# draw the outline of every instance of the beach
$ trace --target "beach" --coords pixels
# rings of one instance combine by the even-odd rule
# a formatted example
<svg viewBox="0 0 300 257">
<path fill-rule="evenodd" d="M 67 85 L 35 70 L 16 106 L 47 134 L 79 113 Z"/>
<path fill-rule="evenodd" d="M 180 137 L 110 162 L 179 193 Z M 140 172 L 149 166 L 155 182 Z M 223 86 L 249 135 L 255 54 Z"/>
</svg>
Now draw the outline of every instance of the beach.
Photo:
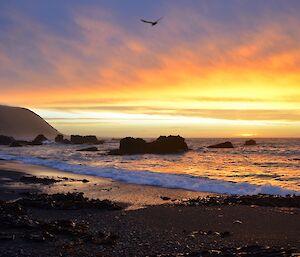
<svg viewBox="0 0 300 257">
<path fill-rule="evenodd" d="M 70 173 L 48 168 L 3 160 L 0 163 L 0 171 L 1 182 L 0 191 L 2 224 L 6 224 L 1 230 L 1 237 L 0 256 L 238 256 L 244 252 L 244 256 L 298 256 L 300 249 L 300 209 L 294 201 L 291 206 L 289 200 L 283 201 L 279 208 L 274 200 L 274 207 L 270 207 L 272 199 L 256 205 L 244 204 L 198 204 L 199 199 L 223 196 L 215 194 L 124 183 L 98 177 Z M 109 200 L 104 206 L 102 202 L 89 202 L 89 199 Z M 37 196 L 43 194 L 47 202 L 36 201 Z M 22 211 L 18 212 L 14 211 L 16 200 Z M 55 202 L 52 198 L 53 193 L 60 199 L 68 199 Z M 82 192 L 86 198 L 76 195 Z M 65 204 L 71 198 L 71 205 Z M 64 198 L 67 192 L 71 192 L 68 197 Z M 190 199 L 198 199 L 196 203 Z"/>
</svg>

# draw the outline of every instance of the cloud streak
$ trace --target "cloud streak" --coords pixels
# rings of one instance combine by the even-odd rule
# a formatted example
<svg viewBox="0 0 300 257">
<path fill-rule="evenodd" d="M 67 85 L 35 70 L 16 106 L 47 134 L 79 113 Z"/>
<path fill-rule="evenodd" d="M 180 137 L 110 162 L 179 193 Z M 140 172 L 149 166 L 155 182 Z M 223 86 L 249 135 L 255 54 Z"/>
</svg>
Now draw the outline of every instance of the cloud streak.
<svg viewBox="0 0 300 257">
<path fill-rule="evenodd" d="M 0 78 L 1 102 L 43 109 L 75 112 L 79 111 L 118 112 L 151 115 L 167 115 L 235 120 L 299 121 L 300 97 L 299 91 L 300 73 L 300 36 L 295 32 L 300 25 L 298 14 L 300 6 L 296 1 L 285 2 L 277 0 L 271 5 L 266 1 L 223 1 L 203 1 L 199 3 L 177 0 L 172 3 L 160 2 L 161 9 L 165 11 L 165 18 L 157 28 L 146 27 L 136 19 L 131 18 L 122 23 L 122 19 L 127 15 L 116 13 L 115 2 L 106 5 L 95 2 L 90 6 L 76 0 L 74 6 L 63 7 L 67 15 L 64 19 L 63 30 L 55 30 L 55 25 L 45 23 L 13 7 L 4 8 L 0 13 L 6 24 L 1 24 L 4 32 L 0 37 Z"/>
</svg>

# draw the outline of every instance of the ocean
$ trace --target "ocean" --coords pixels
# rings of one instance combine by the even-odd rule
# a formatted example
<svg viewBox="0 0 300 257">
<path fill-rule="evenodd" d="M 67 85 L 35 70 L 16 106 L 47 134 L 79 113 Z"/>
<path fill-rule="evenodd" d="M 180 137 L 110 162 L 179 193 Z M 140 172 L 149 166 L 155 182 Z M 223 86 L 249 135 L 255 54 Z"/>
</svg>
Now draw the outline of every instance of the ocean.
<svg viewBox="0 0 300 257">
<path fill-rule="evenodd" d="M 99 152 L 79 152 L 75 150 L 85 148 L 81 145 L 62 145 L 50 142 L 42 146 L 30 146 L 15 148 L 0 145 L 0 159 L 20 161 L 24 163 L 46 166 L 64 171 L 97 176 L 130 183 L 171 188 L 178 188 L 196 191 L 220 193 L 227 194 L 250 195 L 262 193 L 283 195 L 290 194 L 300 194 L 300 139 L 257 139 L 258 145 L 249 147 L 243 146 L 245 139 L 187 139 L 186 141 L 191 151 L 184 154 L 174 155 L 151 155 L 113 156 L 105 155 L 108 150 L 118 148 L 119 142 L 113 139 L 106 139 L 104 144 L 99 146 Z M 230 140 L 236 147 L 232 149 L 208 149 L 208 145 Z"/>
</svg>

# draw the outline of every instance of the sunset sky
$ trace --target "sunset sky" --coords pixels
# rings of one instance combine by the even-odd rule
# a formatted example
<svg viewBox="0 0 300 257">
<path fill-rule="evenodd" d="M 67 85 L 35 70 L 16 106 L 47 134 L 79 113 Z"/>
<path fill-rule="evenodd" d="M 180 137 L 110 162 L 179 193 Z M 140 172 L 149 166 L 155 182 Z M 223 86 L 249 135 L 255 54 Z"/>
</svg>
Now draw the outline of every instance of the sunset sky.
<svg viewBox="0 0 300 257">
<path fill-rule="evenodd" d="M 300 137 L 300 0 L 125 0 L 63 0 L 0 0 L 0 104 L 20 106 L 32 109 L 63 133 L 96 134 L 100 136 L 135 136 L 154 137 L 163 134 L 180 134 L 186 137 Z M 155 28 L 140 22 L 141 18 L 153 20 L 164 17 Z"/>
</svg>

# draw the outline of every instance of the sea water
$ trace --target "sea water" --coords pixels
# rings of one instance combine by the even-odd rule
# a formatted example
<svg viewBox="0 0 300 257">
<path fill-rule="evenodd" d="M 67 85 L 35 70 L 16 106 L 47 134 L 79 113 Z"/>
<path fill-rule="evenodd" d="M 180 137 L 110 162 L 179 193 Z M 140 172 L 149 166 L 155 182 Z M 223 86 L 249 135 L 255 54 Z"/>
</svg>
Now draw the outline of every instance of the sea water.
<svg viewBox="0 0 300 257">
<path fill-rule="evenodd" d="M 226 139 L 187 139 L 188 146 L 191 150 L 184 154 L 166 155 L 151 155 L 111 156 L 106 154 L 108 150 L 118 148 L 119 140 L 106 139 L 104 144 L 99 146 L 99 152 L 81 152 L 75 151 L 86 146 L 80 145 L 63 145 L 50 142 L 42 146 L 30 146 L 15 148 L 0 145 L 0 158 L 6 160 L 17 160 L 25 163 L 45 166 L 65 171 L 114 179 L 114 180 L 137 184 L 158 186 L 170 188 L 179 188 L 197 191 L 244 195 L 249 194 L 259 194 L 259 193 L 284 195 L 289 194 L 300 194 L 300 139 L 257 139 L 258 146 L 243 146 L 245 139 L 229 139 L 236 147 L 232 149 L 208 149 L 208 145 L 222 142 Z"/>
</svg>

